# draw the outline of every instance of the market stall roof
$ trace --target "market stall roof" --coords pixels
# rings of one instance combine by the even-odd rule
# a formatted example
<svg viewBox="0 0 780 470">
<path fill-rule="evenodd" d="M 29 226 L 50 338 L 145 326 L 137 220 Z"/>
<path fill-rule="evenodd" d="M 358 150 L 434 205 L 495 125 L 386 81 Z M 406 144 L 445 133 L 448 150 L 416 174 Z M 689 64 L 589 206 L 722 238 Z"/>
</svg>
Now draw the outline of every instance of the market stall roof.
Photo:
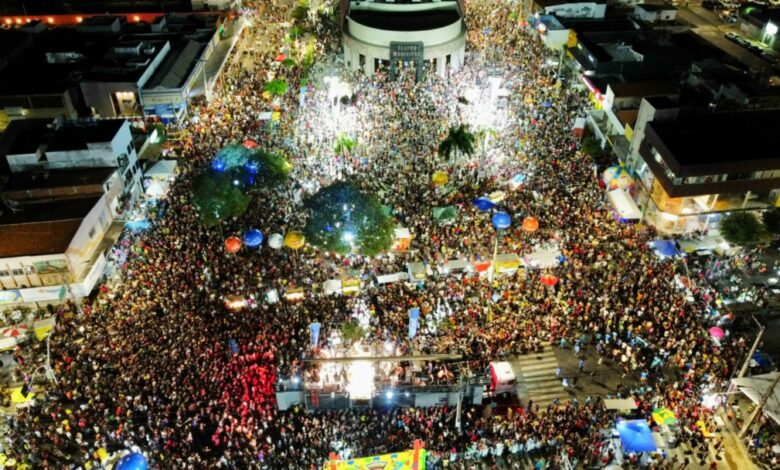
<svg viewBox="0 0 780 470">
<path fill-rule="evenodd" d="M 148 178 L 155 178 L 166 179 L 174 175 L 178 164 L 176 160 L 161 160 L 156 162 L 153 166 L 144 172 L 144 176 Z"/>
<path fill-rule="evenodd" d="M 679 256 L 680 253 L 676 246 L 675 242 L 672 240 L 655 240 L 647 243 L 654 252 L 660 257 L 670 257 Z"/>
<path fill-rule="evenodd" d="M 651 430 L 646 420 L 622 420 L 617 422 L 617 430 L 619 434 L 623 448 L 627 452 L 652 452 L 658 450 L 654 440 Z"/>
<path fill-rule="evenodd" d="M 631 399 L 604 399 L 604 402 L 606 409 L 615 410 L 632 410 L 637 408 L 635 401 Z"/>
<path fill-rule="evenodd" d="M 733 383 L 754 403 L 759 403 L 772 385 L 777 376 L 780 372 L 771 372 L 771 373 L 733 379 Z M 764 413 L 778 423 L 780 423 L 780 385 L 775 387 L 773 392 L 764 405 Z"/>
<path fill-rule="evenodd" d="M 624 189 L 616 189 L 608 192 L 608 197 L 613 207 L 617 212 L 620 219 L 633 220 L 637 220 L 641 218 L 641 212 L 634 200 L 630 195 L 629 192 Z"/>
</svg>

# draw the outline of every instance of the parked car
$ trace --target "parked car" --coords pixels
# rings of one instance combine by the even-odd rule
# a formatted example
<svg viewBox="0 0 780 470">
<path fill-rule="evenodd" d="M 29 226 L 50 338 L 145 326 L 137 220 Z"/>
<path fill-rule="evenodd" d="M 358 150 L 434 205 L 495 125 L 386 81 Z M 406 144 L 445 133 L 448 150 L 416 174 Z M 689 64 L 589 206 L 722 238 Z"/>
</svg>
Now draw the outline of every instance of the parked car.
<svg viewBox="0 0 780 470">
<path fill-rule="evenodd" d="M 736 10 L 723 10 L 719 15 L 720 20 L 725 23 L 730 24 L 735 24 L 737 20 L 738 14 Z"/>
</svg>

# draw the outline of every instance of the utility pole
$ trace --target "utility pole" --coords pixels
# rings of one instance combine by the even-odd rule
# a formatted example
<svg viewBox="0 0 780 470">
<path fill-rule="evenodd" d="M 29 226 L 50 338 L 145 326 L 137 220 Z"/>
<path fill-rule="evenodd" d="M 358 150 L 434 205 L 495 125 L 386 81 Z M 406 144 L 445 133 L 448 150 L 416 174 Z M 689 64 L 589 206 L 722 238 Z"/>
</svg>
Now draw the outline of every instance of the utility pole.
<svg viewBox="0 0 780 470">
<path fill-rule="evenodd" d="M 738 378 L 742 378 L 746 375 L 751 359 L 757 348 L 762 338 L 765 331 L 765 327 L 756 320 L 755 316 L 751 316 L 753 320 L 760 328 L 759 332 L 745 361 L 738 375 Z"/>
<path fill-rule="evenodd" d="M 751 414 L 748 419 L 740 430 L 738 436 L 740 439 L 743 438 L 747 431 L 751 426 L 756 417 L 762 410 L 764 406 L 770 397 L 774 394 L 774 390 L 777 384 L 780 379 L 780 372 L 776 372 L 776 376 L 772 382 L 772 384 L 763 396 L 761 400 Z"/>
</svg>

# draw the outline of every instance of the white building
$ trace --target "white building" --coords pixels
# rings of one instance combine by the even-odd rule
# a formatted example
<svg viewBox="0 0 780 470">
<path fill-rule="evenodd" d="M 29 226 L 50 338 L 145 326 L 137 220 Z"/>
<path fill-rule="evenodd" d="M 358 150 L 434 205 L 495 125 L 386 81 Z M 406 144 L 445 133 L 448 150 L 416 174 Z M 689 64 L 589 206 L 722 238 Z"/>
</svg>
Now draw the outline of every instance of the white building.
<svg viewBox="0 0 780 470">
<path fill-rule="evenodd" d="M 104 271 L 106 263 L 105 253 L 112 247 L 121 232 L 121 224 L 113 224 L 131 206 L 133 199 L 140 193 L 142 175 L 132 140 L 129 122 L 124 120 L 112 120 L 75 124 L 44 120 L 12 121 L 0 140 L 0 153 L 11 172 L 10 177 L 0 190 L 0 310 L 18 309 L 22 306 L 60 302 L 66 297 L 88 295 Z"/>
<path fill-rule="evenodd" d="M 24 120 L 12 122 L 7 129 L 0 144 L 0 155 L 4 156 L 12 173 L 43 172 L 50 170 L 57 170 L 87 168 L 114 168 L 118 170 L 123 191 L 132 199 L 140 192 L 142 175 L 131 133 L 129 120 L 109 120 L 91 121 L 84 123 L 65 123 L 60 120 Z"/>
<path fill-rule="evenodd" d="M 439 76 L 444 76 L 448 67 L 455 71 L 463 65 L 465 55 L 466 25 L 459 2 L 454 0 L 402 2 L 369 0 L 365 1 L 342 1 L 342 9 L 345 13 L 342 24 L 344 56 L 345 63 L 353 70 L 361 69 L 369 75 L 382 68 L 393 71 L 401 67 L 415 67 L 419 76 L 424 64 L 434 68 Z"/>
</svg>

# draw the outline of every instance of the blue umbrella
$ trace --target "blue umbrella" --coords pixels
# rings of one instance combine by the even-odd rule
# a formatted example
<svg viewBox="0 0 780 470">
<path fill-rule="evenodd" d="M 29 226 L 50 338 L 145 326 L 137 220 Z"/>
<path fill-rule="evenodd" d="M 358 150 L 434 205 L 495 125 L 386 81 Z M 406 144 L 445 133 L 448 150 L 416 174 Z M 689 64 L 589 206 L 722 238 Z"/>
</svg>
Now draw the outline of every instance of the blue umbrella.
<svg viewBox="0 0 780 470">
<path fill-rule="evenodd" d="M 542 105 L 544 108 L 548 108 L 552 107 L 552 103 L 548 101 L 544 101 L 542 104 Z"/>
<path fill-rule="evenodd" d="M 508 228 L 511 224 L 511 217 L 508 213 L 504 212 L 496 212 L 492 218 L 492 223 L 495 229 L 500 230 Z"/>
<path fill-rule="evenodd" d="M 497 207 L 495 203 L 486 197 L 479 197 L 472 201 L 475 206 L 482 211 L 486 211 Z"/>
<path fill-rule="evenodd" d="M 255 248 L 259 247 L 262 243 L 264 239 L 263 233 L 259 230 L 254 228 L 245 232 L 244 237 L 244 242 L 247 247 L 251 248 Z"/>
<path fill-rule="evenodd" d="M 527 177 L 523 174 L 516 174 L 512 179 L 512 183 L 516 185 L 518 185 L 523 184 L 526 178 Z"/>
<path fill-rule="evenodd" d="M 623 447 L 626 452 L 652 452 L 657 450 L 650 428 L 645 420 L 622 420 L 617 423 L 617 428 Z"/>
<path fill-rule="evenodd" d="M 133 452 L 128 454 L 124 456 L 120 459 L 115 467 L 116 470 L 146 470 L 148 465 L 146 457 L 141 454 Z"/>
</svg>

